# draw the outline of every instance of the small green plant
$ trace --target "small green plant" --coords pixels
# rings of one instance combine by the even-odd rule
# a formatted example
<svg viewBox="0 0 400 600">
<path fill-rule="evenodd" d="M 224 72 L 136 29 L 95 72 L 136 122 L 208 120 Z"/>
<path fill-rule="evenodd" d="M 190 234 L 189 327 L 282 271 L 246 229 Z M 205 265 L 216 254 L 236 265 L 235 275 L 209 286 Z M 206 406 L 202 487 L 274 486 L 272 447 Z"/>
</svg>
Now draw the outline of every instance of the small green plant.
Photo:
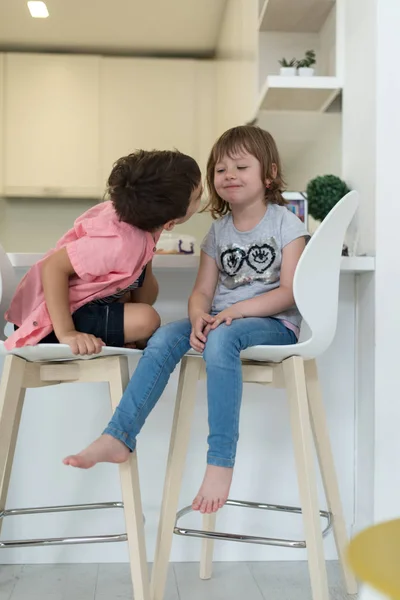
<svg viewBox="0 0 400 600">
<path fill-rule="evenodd" d="M 309 68 L 313 67 L 316 63 L 316 55 L 314 50 L 307 50 L 305 54 L 305 58 L 302 59 L 296 62 L 298 63 L 296 64 L 297 68 Z"/>
<path fill-rule="evenodd" d="M 335 175 L 325 175 L 323 176 L 319 176 L 313 179 L 308 183 L 306 192 L 307 192 L 308 207 L 309 213 L 313 218 L 319 221 L 323 220 L 342 197 L 350 191 L 345 182 Z"/>
<path fill-rule="evenodd" d="M 296 65 L 296 59 L 294 58 L 289 61 L 287 59 L 283 58 L 280 60 L 279 61 L 280 66 L 286 68 L 295 67 Z"/>
</svg>

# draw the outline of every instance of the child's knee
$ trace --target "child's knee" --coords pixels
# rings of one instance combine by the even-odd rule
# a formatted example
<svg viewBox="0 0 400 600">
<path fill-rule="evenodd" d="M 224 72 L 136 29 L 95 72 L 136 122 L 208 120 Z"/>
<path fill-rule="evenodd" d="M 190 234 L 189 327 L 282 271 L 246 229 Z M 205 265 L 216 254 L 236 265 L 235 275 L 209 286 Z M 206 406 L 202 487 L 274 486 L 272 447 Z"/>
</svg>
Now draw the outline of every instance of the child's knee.
<svg viewBox="0 0 400 600">
<path fill-rule="evenodd" d="M 234 357 L 238 356 L 240 353 L 240 346 L 238 342 L 237 337 L 229 327 L 224 324 L 209 332 L 203 355 L 208 365 L 218 364 L 229 362 Z"/>
<path fill-rule="evenodd" d="M 143 320 L 143 327 L 149 333 L 144 337 L 149 337 L 160 327 L 161 323 L 161 319 L 159 315 L 155 309 L 151 305 L 143 304 L 141 311 L 141 317 Z"/>
<path fill-rule="evenodd" d="M 160 327 L 161 321 L 160 317 L 156 310 L 151 306 L 147 304 L 125 304 L 124 325 L 124 331 L 125 343 L 134 342 L 147 339 Z"/>
</svg>

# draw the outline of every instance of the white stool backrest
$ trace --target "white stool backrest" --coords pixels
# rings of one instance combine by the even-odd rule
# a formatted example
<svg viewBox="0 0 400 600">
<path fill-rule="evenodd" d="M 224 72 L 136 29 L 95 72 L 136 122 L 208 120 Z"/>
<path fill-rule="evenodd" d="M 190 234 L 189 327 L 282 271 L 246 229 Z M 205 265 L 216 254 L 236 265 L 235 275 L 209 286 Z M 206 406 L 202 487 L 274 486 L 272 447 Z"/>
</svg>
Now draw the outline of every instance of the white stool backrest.
<svg viewBox="0 0 400 600">
<path fill-rule="evenodd" d="M 327 216 L 310 239 L 296 269 L 293 285 L 294 295 L 297 306 L 305 322 L 305 329 L 310 329 L 313 353 L 317 356 L 326 350 L 331 343 L 335 334 L 337 321 L 341 254 L 346 231 L 358 207 L 359 201 L 359 194 L 355 191 L 351 191 L 339 201 Z"/>
<path fill-rule="evenodd" d="M 17 286 L 17 279 L 12 265 L 8 258 L 8 256 L 0 244 L 0 340 L 5 340 L 4 330 L 6 323 L 4 316 L 5 311 L 8 309 Z"/>
</svg>

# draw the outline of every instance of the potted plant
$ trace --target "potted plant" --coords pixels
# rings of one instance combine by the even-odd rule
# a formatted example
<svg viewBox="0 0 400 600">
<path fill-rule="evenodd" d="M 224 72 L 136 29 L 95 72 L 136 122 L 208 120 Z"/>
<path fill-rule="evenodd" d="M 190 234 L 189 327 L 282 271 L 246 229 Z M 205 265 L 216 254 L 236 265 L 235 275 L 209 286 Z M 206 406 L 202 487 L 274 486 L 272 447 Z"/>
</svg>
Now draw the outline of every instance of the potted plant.
<svg viewBox="0 0 400 600">
<path fill-rule="evenodd" d="M 278 62 L 281 66 L 280 71 L 280 75 L 283 76 L 296 76 L 297 74 L 297 66 L 296 68 L 297 63 L 295 58 L 294 58 L 289 61 L 287 59 L 283 58 Z"/>
<path fill-rule="evenodd" d="M 314 68 L 313 68 L 316 63 L 316 55 L 314 50 L 308 50 L 305 54 L 305 58 L 304 58 L 297 62 L 297 67 L 299 76 L 305 77 L 309 77 L 314 75 Z"/>
<path fill-rule="evenodd" d="M 331 210 L 350 190 L 345 182 L 335 175 L 325 175 L 316 177 L 309 182 L 306 189 L 308 205 L 308 212 L 316 221 L 323 221 Z M 348 249 L 344 245 L 342 255 L 348 255 Z"/>
</svg>

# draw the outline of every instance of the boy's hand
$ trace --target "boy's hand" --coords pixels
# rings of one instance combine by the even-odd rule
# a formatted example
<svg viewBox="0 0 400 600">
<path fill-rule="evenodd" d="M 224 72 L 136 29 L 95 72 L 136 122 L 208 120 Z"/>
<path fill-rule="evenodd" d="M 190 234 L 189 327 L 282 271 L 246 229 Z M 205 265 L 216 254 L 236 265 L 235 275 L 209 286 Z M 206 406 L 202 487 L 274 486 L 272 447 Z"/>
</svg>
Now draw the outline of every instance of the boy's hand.
<svg viewBox="0 0 400 600">
<path fill-rule="evenodd" d="M 233 320 L 243 318 L 243 314 L 237 309 L 235 305 L 234 305 L 222 311 L 214 317 L 214 322 L 207 327 L 204 333 L 207 334 L 211 330 L 213 330 L 223 323 L 229 326 Z"/>
<path fill-rule="evenodd" d="M 91 334 L 82 333 L 74 330 L 66 333 L 58 337 L 60 343 L 69 345 L 73 353 L 77 355 L 88 355 L 100 353 L 102 348 L 106 344 L 100 339 Z"/>
<path fill-rule="evenodd" d="M 192 320 L 192 329 L 190 337 L 190 343 L 192 348 L 197 351 L 201 353 L 203 352 L 205 345 L 209 328 L 214 322 L 214 317 L 206 313 L 201 313 Z"/>
</svg>

